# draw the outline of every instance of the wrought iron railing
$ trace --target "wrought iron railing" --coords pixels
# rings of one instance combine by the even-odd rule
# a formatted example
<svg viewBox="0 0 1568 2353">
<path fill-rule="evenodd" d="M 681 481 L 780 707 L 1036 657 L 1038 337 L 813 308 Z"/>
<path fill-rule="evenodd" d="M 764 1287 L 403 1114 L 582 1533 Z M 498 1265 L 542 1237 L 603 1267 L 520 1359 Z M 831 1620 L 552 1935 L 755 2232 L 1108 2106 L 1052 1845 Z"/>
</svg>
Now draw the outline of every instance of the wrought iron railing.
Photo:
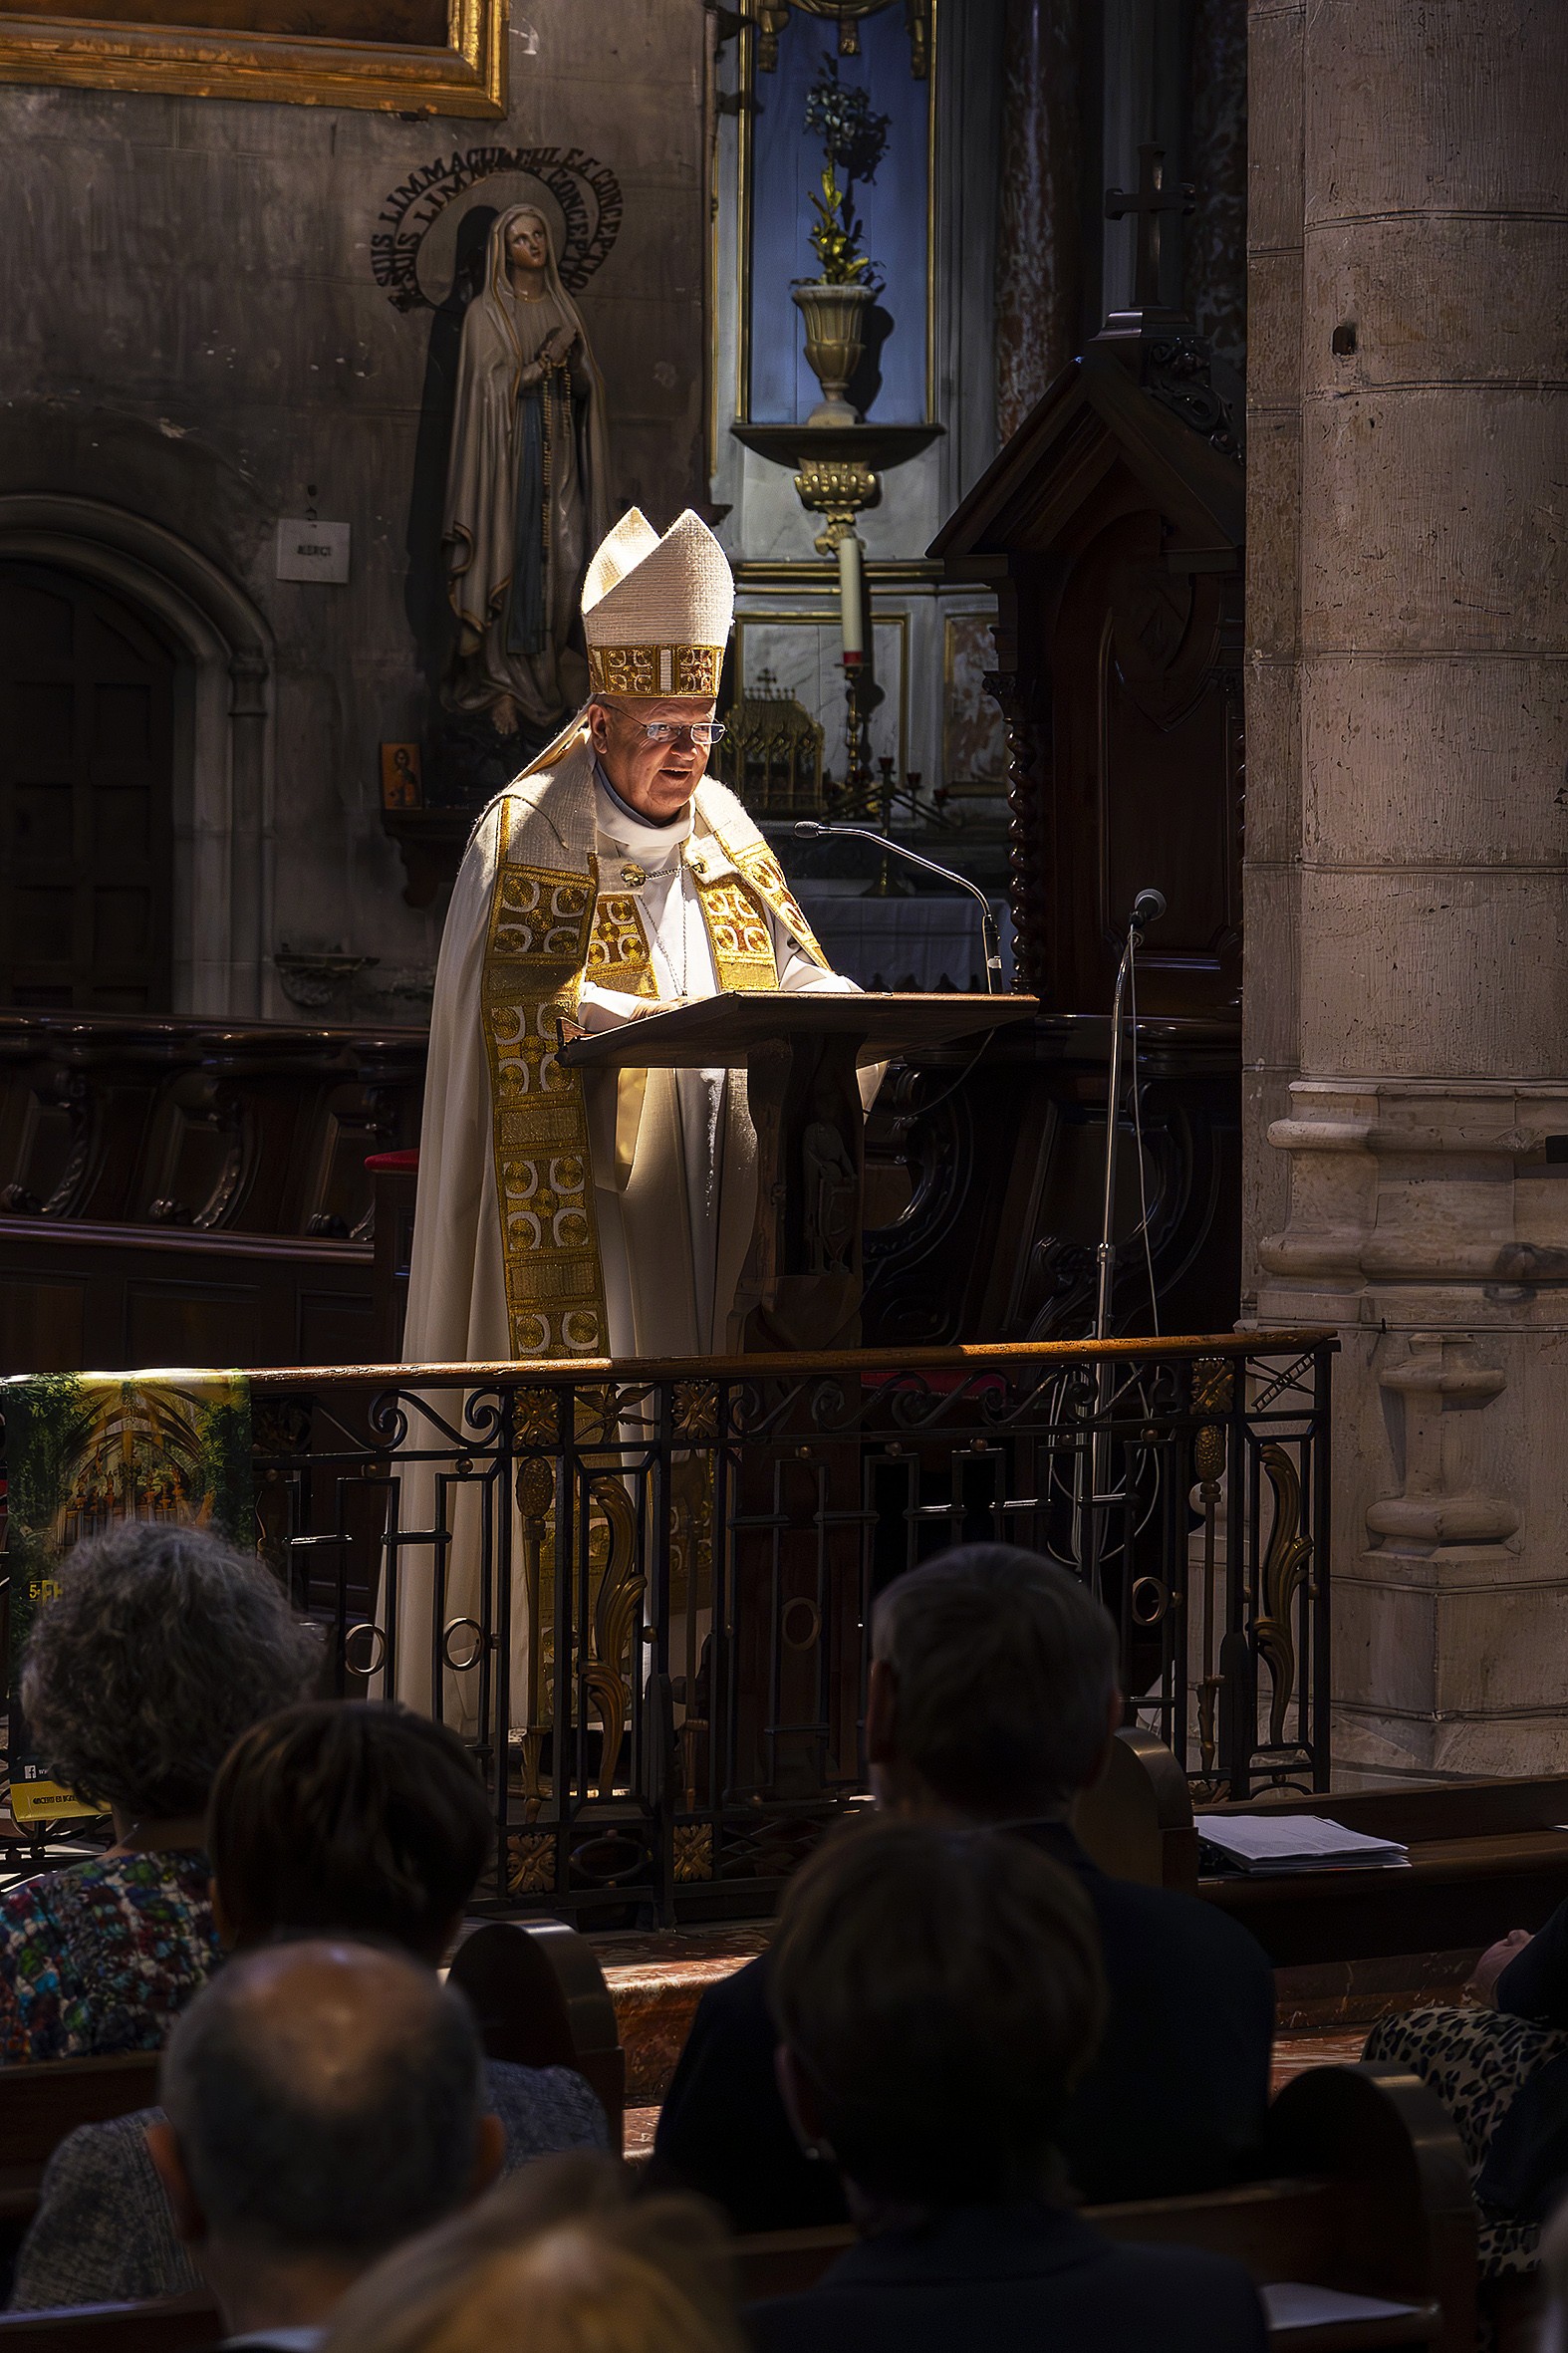
<svg viewBox="0 0 1568 2353">
<path fill-rule="evenodd" d="M 1329 1335 L 1282 1331 L 1207 1339 L 670 1362 L 275 1372 L 251 1377 L 257 1500 L 264 1550 L 329 1634 L 338 1690 L 402 1693 L 457 1725 L 474 1745 L 495 1801 L 499 1848 L 484 1900 L 509 1909 L 539 1904 L 600 1924 L 758 1912 L 833 1815 L 865 1791 L 862 1739 L 871 1601 L 904 1568 L 960 1540 L 1001 1539 L 1040 1550 L 1092 1581 L 1119 1618 L 1125 1682 L 1139 1717 L 1176 1750 L 1201 1794 L 1239 1797 L 1276 1783 L 1325 1787 L 1329 1768 Z"/>
</svg>

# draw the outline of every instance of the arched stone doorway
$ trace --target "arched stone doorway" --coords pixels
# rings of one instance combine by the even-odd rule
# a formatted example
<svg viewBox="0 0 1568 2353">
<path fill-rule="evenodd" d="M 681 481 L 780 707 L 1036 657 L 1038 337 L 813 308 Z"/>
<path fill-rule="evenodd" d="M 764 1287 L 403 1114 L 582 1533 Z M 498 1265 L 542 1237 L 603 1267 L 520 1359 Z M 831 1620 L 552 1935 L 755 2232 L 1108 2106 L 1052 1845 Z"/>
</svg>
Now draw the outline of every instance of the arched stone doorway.
<svg viewBox="0 0 1568 2353">
<path fill-rule="evenodd" d="M 0 1002 L 10 1007 L 159 1013 L 171 1008 L 173 729 L 176 671 L 175 651 L 119 599 L 85 579 L 52 568 L 0 559 Z"/>
<path fill-rule="evenodd" d="M 231 1018 L 257 1014 L 263 1004 L 264 942 L 270 935 L 272 890 L 269 693 L 273 662 L 268 625 L 240 586 L 201 552 L 147 519 L 93 499 L 43 491 L 0 494 L 0 567 L 38 567 L 108 596 L 145 637 L 169 650 L 173 662 L 167 887 L 169 956 L 165 1009 Z M 12 837 L 0 836 L 9 859 Z"/>
</svg>

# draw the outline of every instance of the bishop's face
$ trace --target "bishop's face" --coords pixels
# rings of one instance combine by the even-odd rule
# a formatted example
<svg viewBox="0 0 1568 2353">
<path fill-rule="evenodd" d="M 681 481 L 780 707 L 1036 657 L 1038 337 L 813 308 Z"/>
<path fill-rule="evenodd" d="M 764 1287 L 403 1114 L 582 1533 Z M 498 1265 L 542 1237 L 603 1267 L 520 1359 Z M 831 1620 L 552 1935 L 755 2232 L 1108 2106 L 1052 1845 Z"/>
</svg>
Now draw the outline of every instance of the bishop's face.
<svg viewBox="0 0 1568 2353">
<path fill-rule="evenodd" d="M 592 745 L 608 780 L 623 800 L 655 825 L 671 823 L 685 811 L 706 768 L 707 746 L 693 741 L 690 727 L 713 720 L 714 702 L 693 696 L 624 703 L 594 700 L 588 707 L 587 720 Z"/>
</svg>

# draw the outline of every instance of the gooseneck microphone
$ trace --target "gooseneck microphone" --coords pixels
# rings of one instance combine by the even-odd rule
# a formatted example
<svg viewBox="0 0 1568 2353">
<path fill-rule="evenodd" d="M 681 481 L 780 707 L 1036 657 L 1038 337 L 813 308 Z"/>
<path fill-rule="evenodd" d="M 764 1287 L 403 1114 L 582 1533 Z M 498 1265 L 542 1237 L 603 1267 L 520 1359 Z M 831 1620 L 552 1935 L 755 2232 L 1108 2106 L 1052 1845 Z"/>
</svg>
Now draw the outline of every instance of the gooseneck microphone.
<svg viewBox="0 0 1568 2353">
<path fill-rule="evenodd" d="M 1129 919 L 1129 927 L 1141 931 L 1151 923 L 1160 920 L 1167 913 L 1167 902 L 1165 896 L 1153 888 L 1140 891 L 1135 899 Z"/>
<path fill-rule="evenodd" d="M 968 878 L 910 849 L 889 837 L 868 828 L 798 819 L 792 828 L 797 838 L 853 838 L 863 840 L 960 888 L 978 902 L 982 912 L 982 934 L 985 956 L 987 993 L 997 993 L 1001 968 L 999 933 L 987 895 Z M 1165 902 L 1161 900 L 1158 912 L 1163 914 Z M 1143 897 L 1159 897 L 1151 892 Z"/>
</svg>

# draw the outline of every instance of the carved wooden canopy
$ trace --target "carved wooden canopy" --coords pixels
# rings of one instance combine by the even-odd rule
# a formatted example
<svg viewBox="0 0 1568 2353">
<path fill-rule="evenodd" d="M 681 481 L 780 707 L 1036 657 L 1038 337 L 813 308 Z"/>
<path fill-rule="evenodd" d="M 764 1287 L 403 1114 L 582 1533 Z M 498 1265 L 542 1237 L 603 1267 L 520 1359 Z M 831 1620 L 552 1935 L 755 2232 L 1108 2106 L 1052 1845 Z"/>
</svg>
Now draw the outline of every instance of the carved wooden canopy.
<svg viewBox="0 0 1568 2353">
<path fill-rule="evenodd" d="M 1170 912 L 1140 957 L 1143 1011 L 1213 1016 L 1238 1004 L 1242 778 L 1241 616 L 1244 486 L 1236 418 L 1212 381 L 1207 348 L 1184 319 L 1148 311 L 1117 315 L 1040 400 L 930 546 L 950 580 L 990 585 L 998 595 L 996 695 L 1009 725 L 1013 911 L 1025 983 L 1058 1012 L 1107 1011 L 1128 909 L 1139 888 L 1164 891 Z"/>
</svg>

